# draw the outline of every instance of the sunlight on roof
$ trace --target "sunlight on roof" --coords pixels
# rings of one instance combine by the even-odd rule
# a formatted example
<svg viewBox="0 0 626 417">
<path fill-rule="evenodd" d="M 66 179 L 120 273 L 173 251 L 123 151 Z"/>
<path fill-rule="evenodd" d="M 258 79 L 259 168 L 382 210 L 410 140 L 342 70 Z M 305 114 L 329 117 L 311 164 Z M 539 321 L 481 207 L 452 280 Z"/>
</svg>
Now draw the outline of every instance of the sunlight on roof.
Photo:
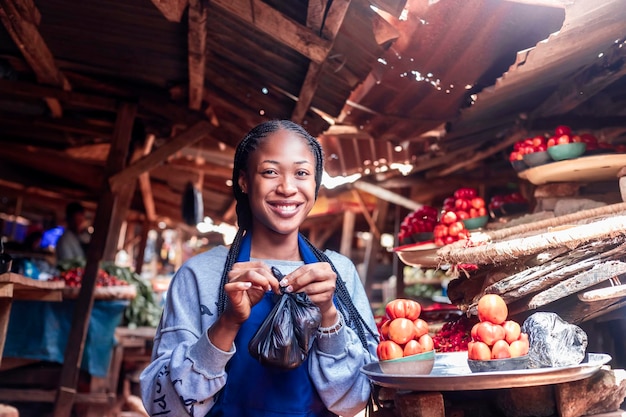
<svg viewBox="0 0 626 417">
<path fill-rule="evenodd" d="M 362 175 L 359 173 L 353 174 L 349 176 L 342 176 L 332 177 L 324 170 L 322 177 L 322 186 L 328 189 L 333 189 L 339 186 L 352 183 L 359 179 Z"/>
</svg>

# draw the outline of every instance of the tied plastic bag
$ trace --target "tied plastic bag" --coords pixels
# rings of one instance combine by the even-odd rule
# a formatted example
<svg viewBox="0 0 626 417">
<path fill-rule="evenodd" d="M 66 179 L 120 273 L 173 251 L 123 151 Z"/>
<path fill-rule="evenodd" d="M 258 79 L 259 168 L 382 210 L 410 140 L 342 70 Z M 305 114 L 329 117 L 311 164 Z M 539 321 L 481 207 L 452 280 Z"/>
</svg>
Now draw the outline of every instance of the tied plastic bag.
<svg viewBox="0 0 626 417">
<path fill-rule="evenodd" d="M 576 365 L 582 362 L 585 356 L 588 341 L 587 334 L 578 326 L 568 323 L 555 313 L 547 312 L 537 312 L 528 317 L 523 323 L 521 327 L 522 332 L 527 333 L 529 337 L 529 359 L 531 368 L 558 367 Z"/>
<path fill-rule="evenodd" d="M 283 292 L 273 308 L 250 341 L 248 347 L 250 354 L 263 364 L 286 369 L 294 369 L 304 362 L 312 345 L 317 330 L 321 323 L 321 313 L 318 307 L 311 301 L 306 293 L 287 293 Z M 272 270 L 279 280 L 283 277 L 281 273 L 273 268 Z"/>
</svg>

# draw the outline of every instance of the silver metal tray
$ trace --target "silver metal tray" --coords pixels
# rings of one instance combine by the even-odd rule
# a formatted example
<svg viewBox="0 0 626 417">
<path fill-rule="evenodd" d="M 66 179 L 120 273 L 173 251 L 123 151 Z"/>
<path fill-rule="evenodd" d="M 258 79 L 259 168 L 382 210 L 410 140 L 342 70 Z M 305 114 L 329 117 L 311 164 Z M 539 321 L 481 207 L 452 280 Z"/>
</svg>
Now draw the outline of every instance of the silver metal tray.
<svg viewBox="0 0 626 417">
<path fill-rule="evenodd" d="M 467 364 L 467 352 L 437 354 L 433 369 L 429 375 L 400 375 L 386 374 L 382 372 L 377 362 L 364 365 L 360 370 L 374 383 L 381 386 L 397 389 L 420 391 L 460 391 L 507 388 L 524 387 L 562 383 L 584 379 L 591 376 L 612 359 L 608 354 L 588 353 L 588 361 L 577 365 L 554 368 L 529 369 L 510 371 L 471 373 Z"/>
</svg>

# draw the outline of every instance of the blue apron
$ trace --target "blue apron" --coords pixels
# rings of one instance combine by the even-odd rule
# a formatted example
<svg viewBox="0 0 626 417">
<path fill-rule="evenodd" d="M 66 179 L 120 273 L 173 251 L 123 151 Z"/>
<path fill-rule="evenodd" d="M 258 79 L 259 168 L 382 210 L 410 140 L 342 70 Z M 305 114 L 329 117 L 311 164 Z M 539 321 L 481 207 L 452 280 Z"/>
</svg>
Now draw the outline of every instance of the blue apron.
<svg viewBox="0 0 626 417">
<path fill-rule="evenodd" d="M 218 395 L 215 404 L 206 417 L 228 416 L 233 417 L 327 417 L 336 416 L 327 410 L 320 398 L 309 376 L 308 369 L 309 358 L 299 367 L 289 370 L 263 366 L 248 353 L 248 343 L 271 310 L 274 305 L 274 294 L 268 291 L 261 301 L 252 308 L 250 316 L 241 327 L 235 340 L 236 352 L 225 369 L 228 375 L 227 383 Z M 247 233 L 242 242 L 240 253 L 237 262 L 249 261 L 250 256 L 251 242 L 250 233 Z M 305 263 L 319 262 L 301 236 L 299 242 L 300 253 Z"/>
</svg>

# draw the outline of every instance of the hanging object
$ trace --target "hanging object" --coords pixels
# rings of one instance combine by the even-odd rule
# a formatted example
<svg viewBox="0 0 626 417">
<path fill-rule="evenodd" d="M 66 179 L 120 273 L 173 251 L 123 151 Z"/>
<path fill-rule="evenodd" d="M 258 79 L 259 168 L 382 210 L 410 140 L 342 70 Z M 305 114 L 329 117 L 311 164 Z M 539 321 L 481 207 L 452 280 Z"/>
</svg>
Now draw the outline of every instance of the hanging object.
<svg viewBox="0 0 626 417">
<path fill-rule="evenodd" d="M 182 201 L 182 218 L 187 225 L 194 226 L 201 222 L 202 222 L 204 213 L 202 195 L 201 191 L 190 181 L 187 184 L 184 191 Z"/>
</svg>

